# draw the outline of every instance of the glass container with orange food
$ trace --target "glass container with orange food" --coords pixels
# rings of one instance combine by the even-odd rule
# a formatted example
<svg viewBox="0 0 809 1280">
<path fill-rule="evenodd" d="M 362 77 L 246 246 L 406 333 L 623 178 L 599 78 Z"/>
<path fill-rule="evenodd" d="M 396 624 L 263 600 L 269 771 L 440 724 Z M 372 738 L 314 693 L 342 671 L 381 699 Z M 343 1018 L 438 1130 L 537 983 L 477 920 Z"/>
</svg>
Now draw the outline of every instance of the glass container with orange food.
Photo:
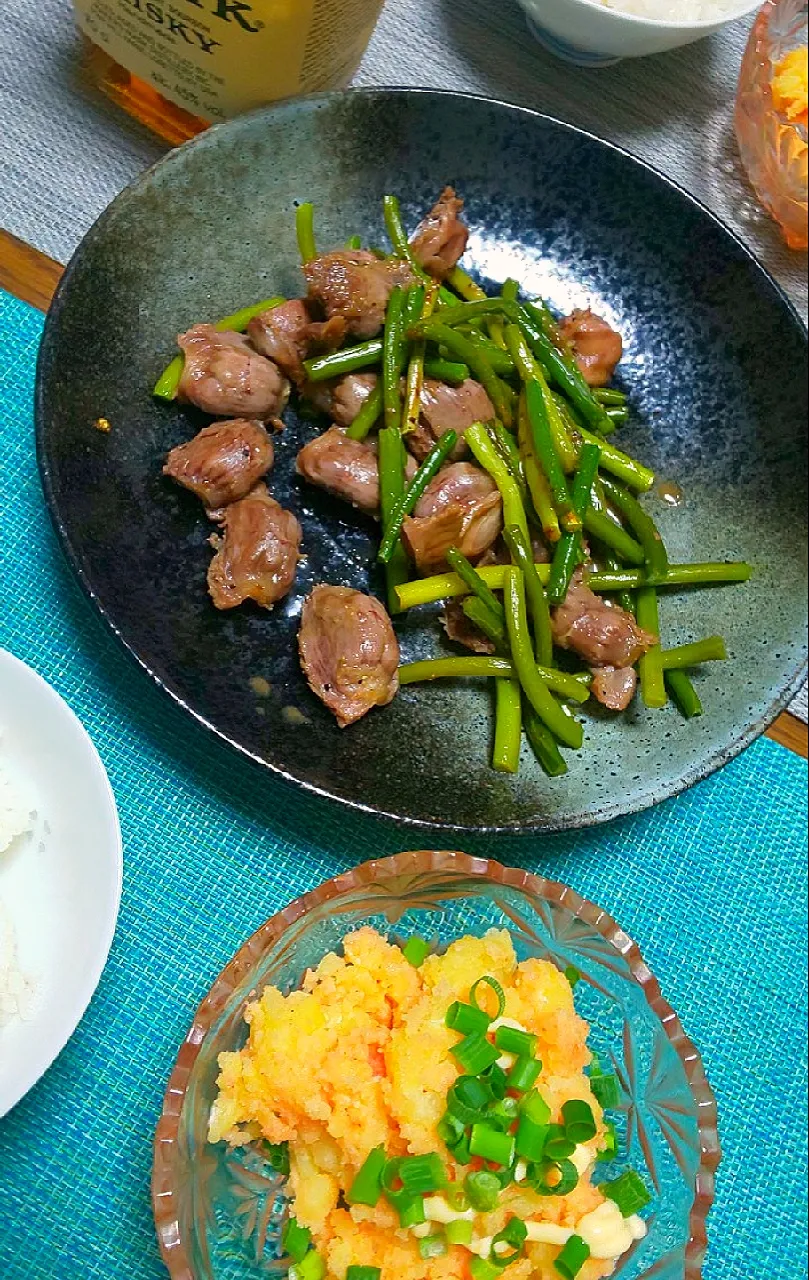
<svg viewBox="0 0 809 1280">
<path fill-rule="evenodd" d="M 742 160 L 761 203 L 780 225 L 788 245 L 795 249 L 806 249 L 809 241 L 807 222 L 807 176 L 809 164 L 809 56 L 807 52 L 807 0 L 767 0 L 754 26 L 743 63 L 736 109 L 736 129 Z"/>
</svg>

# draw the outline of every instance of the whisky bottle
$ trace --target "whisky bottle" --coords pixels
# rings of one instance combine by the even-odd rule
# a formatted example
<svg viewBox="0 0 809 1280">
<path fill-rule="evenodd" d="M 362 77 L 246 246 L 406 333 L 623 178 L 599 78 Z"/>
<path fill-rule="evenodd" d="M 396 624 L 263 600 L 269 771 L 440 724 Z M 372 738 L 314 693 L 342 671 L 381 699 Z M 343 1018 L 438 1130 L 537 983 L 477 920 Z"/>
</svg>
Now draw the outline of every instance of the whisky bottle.
<svg viewBox="0 0 809 1280">
<path fill-rule="evenodd" d="M 383 0 L 74 0 L 77 23 L 88 44 L 87 68 L 94 82 L 115 102 L 173 145 L 185 140 L 207 126 L 269 102 L 295 95 L 344 87 L 356 71 L 380 13 Z"/>
</svg>

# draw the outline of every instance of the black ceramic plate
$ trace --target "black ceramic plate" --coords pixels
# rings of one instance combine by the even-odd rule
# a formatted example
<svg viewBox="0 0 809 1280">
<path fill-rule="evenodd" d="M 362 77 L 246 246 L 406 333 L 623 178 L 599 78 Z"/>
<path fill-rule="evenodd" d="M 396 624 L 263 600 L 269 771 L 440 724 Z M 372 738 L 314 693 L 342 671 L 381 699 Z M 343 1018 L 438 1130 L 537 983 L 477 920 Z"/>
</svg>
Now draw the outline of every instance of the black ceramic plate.
<svg viewBox="0 0 809 1280">
<path fill-rule="evenodd" d="M 413 821 L 457 828 L 547 830 L 596 822 L 648 806 L 716 769 L 765 728 L 797 687 L 806 659 L 806 341 L 802 326 L 778 289 L 735 238 L 692 200 L 644 165 L 589 136 L 536 114 L 484 100 L 426 92 L 375 91 L 289 104 L 218 127 L 165 159 L 118 198 L 86 237 L 65 275 L 48 318 L 39 369 L 36 431 L 46 495 L 70 560 L 93 601 L 141 665 L 199 720 L 242 751 L 295 782 L 355 806 Z M 748 557 L 757 567 L 751 586 L 673 596 L 663 606 L 667 643 L 722 631 L 732 660 L 697 677 L 707 715 L 686 725 L 673 708 L 651 714 L 636 706 L 626 717 L 588 716 L 586 749 L 571 757 L 568 777 L 550 782 L 526 751 L 516 779 L 490 772 L 490 690 L 444 686 L 412 689 L 344 732 L 309 692 L 298 668 L 295 640 L 301 601 L 322 580 L 377 589 L 374 526 L 295 479 L 294 457 L 302 441 L 323 428 L 290 414 L 270 482 L 275 495 L 303 520 L 306 556 L 294 594 L 270 616 L 248 606 L 226 615 L 213 610 L 205 590 L 209 530 L 198 502 L 160 478 L 167 449 L 192 435 L 199 425 L 187 411 L 152 401 L 149 392 L 181 329 L 277 292 L 293 297 L 301 291 L 294 232 L 295 203 L 310 198 L 317 204 L 319 243 L 334 247 L 355 233 L 371 244 L 383 242 L 380 197 L 396 191 L 411 225 L 448 181 L 465 195 L 472 232 L 468 264 L 487 282 L 514 276 L 562 310 L 589 302 L 615 322 L 627 341 L 619 376 L 632 397 L 633 422 L 622 434 L 628 448 L 682 486 L 686 503 L 675 511 L 649 496 L 675 560 Z M 399 626 L 405 659 L 443 649 L 437 627 L 409 617 Z M 107 435 L 92 426 L 100 415 L 112 423 Z M 270 696 L 257 696 L 256 679 L 270 683 Z"/>
</svg>

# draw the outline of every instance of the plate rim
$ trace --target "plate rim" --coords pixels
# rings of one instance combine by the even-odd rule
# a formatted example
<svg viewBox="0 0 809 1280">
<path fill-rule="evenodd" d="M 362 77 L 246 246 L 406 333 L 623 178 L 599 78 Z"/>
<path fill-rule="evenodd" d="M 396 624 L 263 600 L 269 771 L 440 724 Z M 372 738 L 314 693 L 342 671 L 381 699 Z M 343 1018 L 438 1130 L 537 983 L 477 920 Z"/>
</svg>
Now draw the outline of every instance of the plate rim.
<svg viewBox="0 0 809 1280">
<path fill-rule="evenodd" d="M 7 666 L 23 680 L 37 686 L 48 701 L 85 743 L 92 770 L 111 825 L 112 840 L 109 851 L 112 868 L 111 884 L 113 909 L 109 912 L 97 937 L 92 961 L 83 971 L 79 992 L 70 1020 L 73 1025 L 65 1038 L 60 1038 L 36 1058 L 33 1068 L 22 1073 L 22 1087 L 15 1098 L 13 1090 L 10 1103 L 0 1103 L 0 1119 L 11 1112 L 30 1092 L 57 1060 L 79 1027 L 95 994 L 108 961 L 120 914 L 123 883 L 123 841 L 119 811 L 107 770 L 87 729 L 65 699 L 44 676 L 9 650 L 0 647 L 0 670 Z"/>
<path fill-rule="evenodd" d="M 172 1174 L 179 1143 L 180 1120 L 194 1065 L 223 1003 L 259 959 L 301 918 L 352 891 L 399 877 L 412 880 L 426 874 L 465 878 L 517 889 L 541 901 L 561 907 L 593 928 L 625 961 L 681 1062 L 694 1103 L 700 1140 L 700 1162 L 694 1178 L 694 1200 L 689 1217 L 689 1239 L 686 1246 L 683 1280 L 702 1280 L 702 1267 L 708 1248 L 707 1220 L 715 1200 L 717 1173 L 723 1158 L 717 1098 L 707 1074 L 701 1052 L 685 1031 L 681 1019 L 662 992 L 659 982 L 645 961 L 639 945 L 608 912 L 563 882 L 495 860 L 451 850 L 413 850 L 363 863 L 324 881 L 278 910 L 244 940 L 213 981 L 197 1007 L 169 1074 L 154 1135 L 150 1196 L 159 1252 L 172 1280 L 198 1280 L 185 1251 Z"/>
<path fill-rule="evenodd" d="M 809 329 L 788 294 L 737 232 L 693 194 L 650 162 L 600 135 L 535 109 L 486 95 L 421 87 L 370 86 L 287 99 L 217 124 L 166 153 L 118 193 L 94 221 L 71 256 L 49 306 L 37 357 L 34 399 L 37 462 L 46 505 L 62 551 L 83 592 L 130 657 L 169 698 L 203 728 L 256 767 L 268 771 L 282 783 L 362 813 L 426 831 L 441 831 L 449 834 L 531 836 L 592 828 L 650 809 L 681 794 L 723 768 L 764 733 L 789 704 L 809 676 L 809 642 L 803 641 L 801 658 L 766 708 L 727 744 L 708 753 L 699 763 L 687 767 L 675 781 L 650 788 L 634 799 L 600 804 L 597 810 L 502 824 L 472 825 L 415 817 L 333 793 L 325 786 L 303 778 L 270 761 L 232 737 L 191 705 L 170 679 L 161 675 L 135 650 L 98 597 L 82 565 L 60 513 L 47 455 L 44 391 L 44 372 L 60 312 L 83 257 L 103 232 L 104 224 L 185 151 L 213 145 L 220 132 L 240 128 L 249 122 L 344 101 L 418 97 L 476 103 L 523 117 L 604 147 L 657 179 L 711 222 L 720 233 L 726 235 L 757 275 L 773 292 L 808 345 Z"/>
</svg>

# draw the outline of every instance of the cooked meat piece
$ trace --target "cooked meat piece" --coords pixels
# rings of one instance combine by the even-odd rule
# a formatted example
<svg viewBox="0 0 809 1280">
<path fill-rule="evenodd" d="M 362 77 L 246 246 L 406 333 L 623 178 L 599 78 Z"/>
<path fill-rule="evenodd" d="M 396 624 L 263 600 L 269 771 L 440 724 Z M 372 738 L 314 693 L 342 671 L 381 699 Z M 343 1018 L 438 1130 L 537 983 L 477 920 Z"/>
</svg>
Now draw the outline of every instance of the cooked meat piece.
<svg viewBox="0 0 809 1280">
<path fill-rule="evenodd" d="M 428 485 L 414 510 L 414 517 L 429 518 L 455 505 L 470 507 L 498 492 L 495 482 L 488 474 L 475 464 L 464 462 L 457 462 L 443 467 Z"/>
<path fill-rule="evenodd" d="M 422 418 L 414 430 L 408 431 L 403 438 L 408 452 L 421 463 L 428 456 L 437 441 L 431 431 Z M 460 441 L 453 451 L 453 455 L 460 456 L 466 451 L 466 446 Z"/>
<path fill-rule="evenodd" d="M 437 278 L 443 279 L 451 272 L 465 251 L 469 237 L 469 230 L 460 218 L 464 203 L 456 194 L 453 188 L 446 187 L 432 210 L 420 224 L 411 239 L 411 245 L 415 257 L 424 269 Z"/>
<path fill-rule="evenodd" d="M 448 637 L 453 641 L 460 644 L 475 653 L 485 655 L 493 655 L 496 651 L 495 645 L 467 616 L 464 612 L 461 600 L 452 600 L 447 603 L 440 620 Z"/>
<path fill-rule="evenodd" d="M 574 311 L 563 323 L 560 331 L 563 338 L 571 344 L 577 364 L 588 384 L 593 387 L 603 387 L 611 381 L 615 368 L 623 355 L 623 344 L 621 336 L 604 320 L 588 309 Z"/>
<path fill-rule="evenodd" d="M 344 376 L 333 385 L 332 393 L 331 414 L 335 422 L 340 426 L 349 427 L 353 422 L 377 385 L 378 375 L 370 373 L 355 373 Z"/>
<path fill-rule="evenodd" d="M 619 607 L 613 607 L 590 590 L 581 580 L 581 571 L 577 571 L 564 602 L 553 612 L 552 623 L 555 643 L 561 647 L 573 650 L 593 666 L 632 667 L 644 653 L 658 643 L 658 638 L 642 630 L 631 615 Z"/>
<path fill-rule="evenodd" d="M 197 495 L 209 510 L 223 507 L 244 497 L 272 467 L 274 456 L 273 444 L 265 428 L 260 422 L 243 419 L 216 422 L 201 430 L 194 439 L 171 450 L 162 473 Z"/>
<path fill-rule="evenodd" d="M 379 515 L 379 472 L 376 442 L 355 441 L 349 438 L 343 429 L 333 426 L 329 431 L 309 442 L 299 453 L 297 461 L 297 472 L 307 480 L 375 517 Z M 411 480 L 417 468 L 414 460 L 408 457 L 406 465 L 406 478 Z"/>
<path fill-rule="evenodd" d="M 178 337 L 178 343 L 185 355 L 185 365 L 178 389 L 178 397 L 214 416 L 233 417 L 243 416 L 265 421 L 278 416 L 288 402 L 289 384 L 274 364 L 255 352 L 242 334 L 216 330 L 213 325 L 199 324 Z"/>
<path fill-rule="evenodd" d="M 398 690 L 399 648 L 390 619 L 380 601 L 349 588 L 318 584 L 304 603 L 299 634 L 299 651 L 302 666 L 313 692 L 334 713 L 341 728 L 356 722 L 373 707 L 389 704 Z"/>
<path fill-rule="evenodd" d="M 318 257 L 304 266 L 304 274 L 307 281 L 309 299 L 324 308 L 327 319 L 342 317 L 346 324 L 347 332 L 362 338 L 373 338 L 382 328 L 391 291 L 397 285 L 412 284 L 413 274 L 410 265 L 403 261 L 378 259 L 370 252 L 359 250 L 342 250 Z"/>
<path fill-rule="evenodd" d="M 416 508 L 413 517 L 405 519 L 403 533 L 413 558 L 421 572 L 433 571 L 444 564 L 448 550 L 455 546 L 470 559 L 476 560 L 494 544 L 502 529 L 502 501 L 494 481 L 479 468 L 467 463 L 455 463 L 441 470 L 427 488 Z"/>
<path fill-rule="evenodd" d="M 316 383 L 307 383 L 303 389 L 303 394 L 318 409 L 329 416 L 340 426 L 347 427 L 351 425 L 377 384 L 378 376 L 374 373 L 351 373 L 339 379 Z"/>
<path fill-rule="evenodd" d="M 408 433 L 405 439 L 408 449 L 419 459 L 426 457 L 437 440 L 449 430 L 454 430 L 460 439 L 453 453 L 454 457 L 462 456 L 467 450 L 462 438 L 466 430 L 475 423 L 491 421 L 495 416 L 495 410 L 484 388 L 476 381 L 469 379 L 455 387 L 427 378 L 422 389 L 421 402 L 421 421 L 419 431 Z"/>
<path fill-rule="evenodd" d="M 607 708 L 614 711 L 624 711 L 630 704 L 637 688 L 638 676 L 634 667 L 624 667 L 604 666 L 594 668 L 591 690 L 594 697 Z"/>
<path fill-rule="evenodd" d="M 275 362 L 287 377 L 297 384 L 304 382 L 303 361 L 311 355 L 338 349 L 344 340 L 346 331 L 345 323 L 339 316 L 324 323 L 313 322 L 303 302 L 294 300 L 262 313 L 249 322 L 247 332 L 251 343 L 260 354 Z"/>
<path fill-rule="evenodd" d="M 379 516 L 379 466 L 375 448 L 368 443 L 351 440 L 342 429 L 334 427 L 307 443 L 297 456 L 297 471 L 305 479 L 371 515 Z"/>
<path fill-rule="evenodd" d="M 224 533 L 208 571 L 208 586 L 214 605 L 221 610 L 231 609 L 250 599 L 268 609 L 289 592 L 295 580 L 301 537 L 301 528 L 295 516 L 283 508 L 272 498 L 263 484 L 259 484 L 249 495 L 225 508 L 218 519 Z"/>
</svg>

